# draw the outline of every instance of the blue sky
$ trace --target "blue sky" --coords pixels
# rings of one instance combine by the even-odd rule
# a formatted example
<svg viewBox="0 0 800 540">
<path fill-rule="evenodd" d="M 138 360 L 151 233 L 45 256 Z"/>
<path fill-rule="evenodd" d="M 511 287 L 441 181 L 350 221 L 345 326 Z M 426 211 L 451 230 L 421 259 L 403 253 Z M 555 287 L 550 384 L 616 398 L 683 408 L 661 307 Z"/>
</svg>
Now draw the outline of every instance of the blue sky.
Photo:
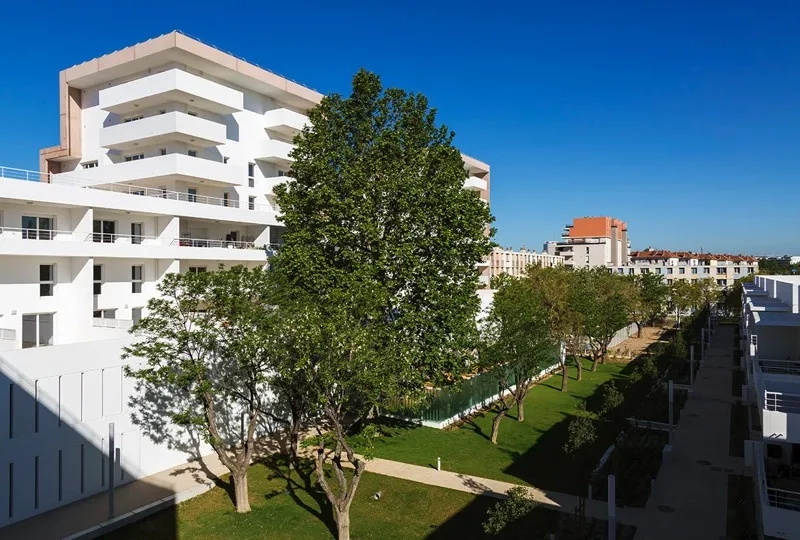
<svg viewBox="0 0 800 540">
<path fill-rule="evenodd" d="M 6 7 L 0 51 L 0 164 L 37 169 L 38 148 L 58 143 L 57 71 L 175 28 L 322 92 L 347 92 L 351 76 L 362 66 L 383 76 L 384 84 L 424 93 L 439 111 L 439 119 L 455 131 L 460 149 L 492 165 L 492 206 L 501 245 L 539 248 L 576 215 L 612 215 L 628 222 L 634 249 L 647 247 L 765 254 L 800 253 L 800 150 L 800 4 L 791 1 L 537 2 L 406 1 L 402 2 L 318 2 L 187 3 L 141 1 L 116 8 L 107 2 L 82 1 L 76 20 L 70 20 L 64 3 L 48 1 L 13 3 Z"/>
</svg>

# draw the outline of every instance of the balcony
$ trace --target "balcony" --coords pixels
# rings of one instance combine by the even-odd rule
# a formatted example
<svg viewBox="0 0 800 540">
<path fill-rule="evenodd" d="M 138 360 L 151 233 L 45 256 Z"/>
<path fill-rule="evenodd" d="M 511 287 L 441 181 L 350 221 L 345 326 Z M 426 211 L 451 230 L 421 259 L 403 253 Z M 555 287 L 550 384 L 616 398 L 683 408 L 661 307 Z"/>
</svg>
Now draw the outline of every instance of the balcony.
<svg viewBox="0 0 800 540">
<path fill-rule="evenodd" d="M 265 193 L 269 196 L 274 196 L 275 194 L 274 190 L 276 186 L 285 183 L 289 182 L 293 180 L 293 178 L 286 176 L 279 176 L 275 177 L 269 177 L 265 178 L 266 190 L 268 191 Z"/>
<path fill-rule="evenodd" d="M 145 180 L 155 181 L 168 180 L 187 181 L 191 183 L 203 183 L 216 184 L 224 186 L 241 185 L 244 177 L 244 169 L 238 166 L 181 154 L 169 154 L 137 160 L 117 163 L 78 171 L 74 173 L 63 173 L 51 176 L 53 183 L 73 183 L 80 175 L 79 184 L 105 184 L 135 182 Z"/>
<path fill-rule="evenodd" d="M 264 126 L 267 131 L 277 133 L 286 137 L 293 137 L 303 130 L 308 122 L 308 118 L 304 115 L 285 108 L 271 110 L 266 112 L 264 116 L 265 120 Z"/>
<path fill-rule="evenodd" d="M 12 329 L 0 328 L 0 340 L 16 340 L 16 330 Z"/>
<path fill-rule="evenodd" d="M 762 443 L 753 443 L 753 457 L 754 479 L 756 486 L 756 496 L 760 510 L 764 536 L 788 539 L 795 538 L 794 533 L 800 529 L 800 481 L 794 478 L 794 471 L 784 469 L 764 459 Z"/>
<path fill-rule="evenodd" d="M 293 161 L 289 156 L 295 145 L 278 140 L 268 140 L 259 144 L 256 149 L 255 159 L 272 163 L 281 166 L 290 167 Z"/>
<path fill-rule="evenodd" d="M 131 328 L 134 324 L 133 320 L 122 319 L 100 318 L 96 317 L 92 319 L 92 326 L 102 328 L 111 328 L 116 329 L 127 330 Z"/>
<path fill-rule="evenodd" d="M 103 110 L 121 115 L 171 102 L 183 103 L 188 106 L 223 115 L 243 110 L 243 96 L 241 92 L 178 69 L 172 69 L 108 88 L 99 91 L 99 106 Z"/>
<path fill-rule="evenodd" d="M 478 191 L 482 191 L 487 189 L 487 183 L 485 179 L 477 178 L 479 177 L 470 176 L 465 180 L 464 185 L 464 189 Z"/>
<path fill-rule="evenodd" d="M 100 133 L 100 146 L 111 149 L 123 151 L 131 150 L 137 147 L 153 146 L 176 141 L 203 148 L 224 144 L 226 140 L 226 129 L 225 125 L 181 112 L 174 111 L 103 128 Z"/>
<path fill-rule="evenodd" d="M 800 443 L 800 362 L 794 363 L 774 360 L 762 359 L 756 357 L 751 359 L 752 378 L 756 401 L 760 412 L 762 429 L 764 439 L 796 443 Z"/>
</svg>

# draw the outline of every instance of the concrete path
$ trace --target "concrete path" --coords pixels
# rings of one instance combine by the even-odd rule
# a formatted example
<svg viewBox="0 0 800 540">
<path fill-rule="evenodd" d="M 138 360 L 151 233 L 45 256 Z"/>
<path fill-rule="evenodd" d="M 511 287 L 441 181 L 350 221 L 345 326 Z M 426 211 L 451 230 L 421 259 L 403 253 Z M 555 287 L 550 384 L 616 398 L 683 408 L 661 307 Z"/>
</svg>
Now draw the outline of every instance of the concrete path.
<svg viewBox="0 0 800 540">
<path fill-rule="evenodd" d="M 189 462 L 124 485 L 115 490 L 115 516 L 123 516 L 144 506 L 157 503 L 168 497 L 174 497 L 174 502 L 180 502 L 210 489 L 214 486 L 214 479 L 228 472 L 215 455 L 203 457 L 202 465 L 197 461 Z M 108 519 L 108 495 L 103 493 L 5 527 L 0 529 L 0 540 L 51 540 L 61 539 L 95 526 Z"/>
<path fill-rule="evenodd" d="M 433 468 L 376 458 L 368 461 L 366 470 L 371 473 L 379 474 L 416 482 L 475 494 L 502 497 L 517 484 L 467 475 L 460 473 L 442 470 L 438 471 Z M 558 492 L 546 491 L 532 487 L 524 486 L 539 503 L 563 512 L 574 513 L 578 503 L 578 496 Z M 637 526 L 644 516 L 642 509 L 617 508 L 618 522 Z M 586 500 L 586 516 L 606 520 L 608 515 L 607 503 L 603 501 L 590 501 Z"/>
<path fill-rule="evenodd" d="M 637 532 L 636 540 L 718 540 L 726 537 L 727 503 L 727 478 L 729 473 L 743 474 L 743 458 L 729 457 L 729 432 L 731 403 L 733 326 L 720 326 L 716 330 L 704 364 L 698 371 L 694 391 L 690 394 L 675 431 L 672 459 L 662 465 L 645 511 L 646 517 Z"/>
</svg>

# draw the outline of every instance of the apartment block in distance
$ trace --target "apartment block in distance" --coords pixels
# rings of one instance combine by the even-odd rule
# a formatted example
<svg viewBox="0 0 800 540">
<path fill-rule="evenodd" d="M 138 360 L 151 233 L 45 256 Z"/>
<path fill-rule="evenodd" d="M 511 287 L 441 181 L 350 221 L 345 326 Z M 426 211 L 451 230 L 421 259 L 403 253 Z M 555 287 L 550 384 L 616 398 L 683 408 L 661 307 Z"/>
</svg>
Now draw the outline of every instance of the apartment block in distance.
<svg viewBox="0 0 800 540">
<path fill-rule="evenodd" d="M 671 284 L 676 280 L 685 280 L 694 281 L 698 279 L 713 279 L 718 286 L 723 288 L 733 285 L 735 280 L 758 272 L 758 260 L 752 256 L 721 254 L 697 253 L 678 251 L 658 250 L 650 248 L 644 250 L 631 252 L 628 265 L 612 267 L 614 272 L 631 275 L 650 273 L 660 275 L 667 284 Z"/>
<path fill-rule="evenodd" d="M 740 331 L 742 355 L 740 359 L 741 366 L 746 375 L 746 384 L 741 395 L 751 410 L 747 415 L 750 431 L 750 440 L 745 441 L 745 462 L 752 473 L 758 521 L 763 528 L 763 537 L 789 539 L 797 538 L 800 531 L 800 276 L 755 276 L 754 283 L 743 283 L 742 302 L 743 308 Z"/>
<path fill-rule="evenodd" d="M 628 236 L 628 228 L 626 223 L 618 219 L 610 217 L 583 217 L 574 219 L 572 224 L 567 224 L 563 232 L 561 241 L 552 241 L 545 244 L 544 251 L 551 255 L 558 255 L 564 257 L 564 264 L 569 267 L 576 268 L 583 268 L 601 266 L 615 266 L 627 264 L 630 251 L 630 242 Z"/>
<path fill-rule="evenodd" d="M 103 491 L 111 481 L 107 476 L 109 423 L 114 423 L 120 461 L 115 473 L 117 486 L 172 467 L 212 450 L 202 443 L 189 453 L 152 440 L 131 419 L 129 399 L 135 392 L 134 383 L 124 376 L 121 349 L 135 339 L 126 331 L 147 312 L 147 302 L 157 294 L 156 286 L 168 273 L 214 271 L 220 264 L 264 267 L 281 245 L 284 231 L 274 193 L 275 186 L 290 181 L 292 141 L 308 122 L 306 112 L 320 101 L 322 94 L 181 34 L 173 32 L 66 69 L 59 75 L 60 144 L 40 151 L 40 172 L 0 167 L 0 538 L 5 537 L 2 527 Z M 465 189 L 476 191 L 489 204 L 489 165 L 465 155 Z M 483 282 L 489 283 L 489 260 L 480 264 Z"/>
<path fill-rule="evenodd" d="M 524 275 L 526 269 L 532 265 L 538 265 L 544 267 L 550 267 L 564 265 L 564 257 L 557 255 L 551 255 L 545 252 L 539 253 L 535 251 L 530 251 L 523 247 L 520 251 L 516 251 L 499 247 L 495 247 L 489 257 L 489 263 L 491 278 L 502 274 L 506 274 L 515 277 L 519 277 Z"/>
</svg>

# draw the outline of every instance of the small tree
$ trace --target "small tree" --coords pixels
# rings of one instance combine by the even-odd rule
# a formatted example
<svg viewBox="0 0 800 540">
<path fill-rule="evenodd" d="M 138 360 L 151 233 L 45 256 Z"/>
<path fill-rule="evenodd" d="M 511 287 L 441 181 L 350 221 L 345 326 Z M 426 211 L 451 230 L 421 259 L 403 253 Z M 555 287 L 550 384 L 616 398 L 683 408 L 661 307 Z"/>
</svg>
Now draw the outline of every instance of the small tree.
<svg viewBox="0 0 800 540">
<path fill-rule="evenodd" d="M 640 274 L 627 277 L 632 283 L 631 295 L 629 299 L 632 318 L 637 324 L 637 336 L 641 338 L 641 331 L 644 326 L 653 322 L 659 315 L 663 314 L 668 300 L 668 287 L 663 283 L 661 275 L 656 274 Z"/>
<path fill-rule="evenodd" d="M 623 395 L 616 386 L 615 382 L 613 380 L 603 387 L 602 402 L 599 414 L 604 419 L 611 420 L 616 410 L 624 401 L 624 397 Z"/>
<path fill-rule="evenodd" d="M 501 421 L 512 405 L 506 399 L 507 392 L 517 407 L 519 422 L 524 421 L 524 401 L 531 386 L 543 369 L 551 365 L 557 354 L 550 335 L 548 318 L 541 299 L 525 279 L 504 279 L 494 298 L 492 308 L 483 326 L 480 356 L 482 366 L 492 372 L 498 380 L 499 398 L 497 404 L 498 411 L 492 423 L 491 442 L 496 443 Z"/>
<path fill-rule="evenodd" d="M 482 525 L 485 533 L 492 536 L 498 536 L 504 532 L 511 524 L 523 518 L 529 514 L 539 505 L 527 488 L 520 486 L 515 486 L 508 490 L 508 498 L 499 502 L 494 504 L 487 512 L 487 518 Z"/>
<path fill-rule="evenodd" d="M 168 405 L 174 408 L 167 412 L 175 424 L 197 429 L 214 450 L 222 463 L 230 471 L 234 487 L 236 512 L 249 512 L 247 472 L 255 450 L 255 432 L 257 423 L 267 405 L 264 400 L 266 372 L 271 362 L 271 344 L 274 319 L 270 306 L 270 286 L 265 271 L 235 267 L 228 270 L 204 273 L 167 274 L 158 286 L 159 296 L 148 301 L 148 314 L 130 329 L 142 338 L 124 349 L 124 358 L 142 359 L 144 364 L 127 368 L 125 373 L 138 379 L 141 387 L 152 386 L 171 389 L 176 398 Z M 239 430 L 239 418 L 243 418 L 245 429 Z"/>
<path fill-rule="evenodd" d="M 610 344 L 616 333 L 630 322 L 630 303 L 631 295 L 627 289 L 630 287 L 629 281 L 622 276 L 612 273 L 605 268 L 596 268 L 585 272 L 584 300 L 580 305 L 583 316 L 585 332 L 590 348 L 592 359 L 592 371 L 596 371 L 599 362 L 605 362 Z"/>
<path fill-rule="evenodd" d="M 688 280 L 676 280 L 669 287 L 669 298 L 670 304 L 674 308 L 679 328 L 680 326 L 681 314 L 693 307 L 698 302 L 695 297 L 696 289 Z"/>
<path fill-rule="evenodd" d="M 563 451 L 574 459 L 576 459 L 580 451 L 595 442 L 597 437 L 594 421 L 589 415 L 575 416 L 569 423 L 567 438 L 563 446 Z"/>
</svg>

